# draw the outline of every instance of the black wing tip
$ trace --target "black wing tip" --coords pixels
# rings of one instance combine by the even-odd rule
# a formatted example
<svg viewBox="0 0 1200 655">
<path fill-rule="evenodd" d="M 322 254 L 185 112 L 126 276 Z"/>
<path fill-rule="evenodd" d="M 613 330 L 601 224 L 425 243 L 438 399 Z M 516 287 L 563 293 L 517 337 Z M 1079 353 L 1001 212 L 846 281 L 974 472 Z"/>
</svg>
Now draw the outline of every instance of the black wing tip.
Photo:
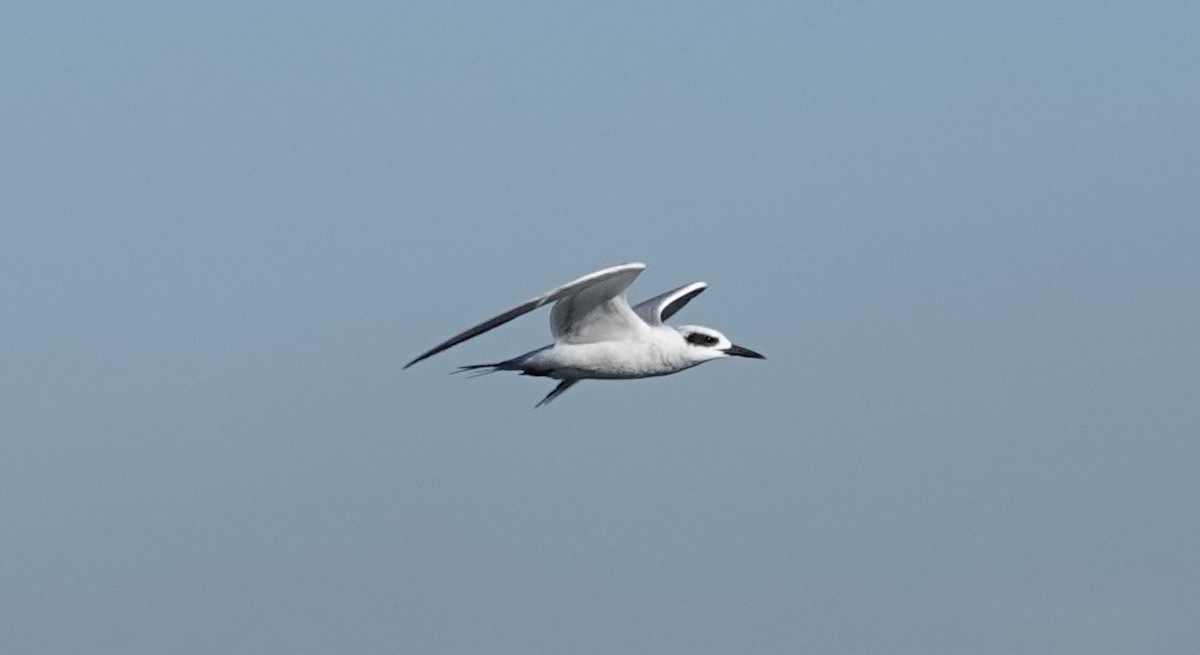
<svg viewBox="0 0 1200 655">
<path fill-rule="evenodd" d="M 669 320 L 672 316 L 679 312 L 683 307 L 707 288 L 707 283 L 701 282 L 696 282 L 685 286 L 684 289 L 689 289 L 662 307 L 659 313 L 661 321 Z"/>
<path fill-rule="evenodd" d="M 406 370 L 416 364 L 426 359 L 437 352 L 427 352 L 415 358 L 403 366 L 402 370 Z"/>
<path fill-rule="evenodd" d="M 685 299 L 689 301 L 694 298 L 707 289 L 709 285 L 705 282 L 695 282 L 688 286 L 690 289 L 681 295 L 681 300 Z"/>
</svg>

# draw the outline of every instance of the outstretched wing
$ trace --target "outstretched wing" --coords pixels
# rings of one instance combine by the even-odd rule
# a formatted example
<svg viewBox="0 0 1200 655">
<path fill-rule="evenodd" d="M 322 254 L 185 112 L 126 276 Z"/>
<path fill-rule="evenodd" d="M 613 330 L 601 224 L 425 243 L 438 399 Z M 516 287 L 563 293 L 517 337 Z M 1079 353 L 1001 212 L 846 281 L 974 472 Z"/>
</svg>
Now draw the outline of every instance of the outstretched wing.
<svg viewBox="0 0 1200 655">
<path fill-rule="evenodd" d="M 587 293 L 587 298 L 599 298 L 613 293 L 618 294 L 627 311 L 632 317 L 632 313 L 624 299 L 624 291 L 634 279 L 646 266 L 641 263 L 631 263 L 612 267 L 584 276 L 529 300 L 518 306 L 483 322 L 437 345 L 410 361 L 404 368 L 407 368 L 425 359 L 497 327 L 547 304 Z M 557 322 L 552 314 L 552 330 L 558 339 Z M 588 305 L 585 301 L 579 304 L 581 311 L 586 310 Z M 591 289 L 596 289 L 597 293 L 591 293 Z"/>
<path fill-rule="evenodd" d="M 707 288 L 707 283 L 698 281 L 672 290 L 638 304 L 633 309 L 640 318 L 650 325 L 660 325 L 676 313 L 691 300 Z"/>
</svg>

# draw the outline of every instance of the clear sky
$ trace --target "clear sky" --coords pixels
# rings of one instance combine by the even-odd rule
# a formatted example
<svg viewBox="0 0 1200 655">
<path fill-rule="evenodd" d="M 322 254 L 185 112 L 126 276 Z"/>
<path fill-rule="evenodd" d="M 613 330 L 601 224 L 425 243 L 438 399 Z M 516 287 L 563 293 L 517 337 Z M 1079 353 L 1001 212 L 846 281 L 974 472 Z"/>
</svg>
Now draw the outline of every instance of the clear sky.
<svg viewBox="0 0 1200 655">
<path fill-rule="evenodd" d="M 10 653 L 936 653 L 1195 653 L 1200 635 L 1200 7 L 1195 2 L 793 3 L 21 2 L 0 8 L 0 624 Z M 455 366 L 512 356 L 548 342 L 545 310 L 401 372 L 407 360 L 454 332 L 576 276 L 629 260 L 649 264 L 630 292 L 635 301 L 700 278 L 712 285 L 675 319 L 716 327 L 769 359 L 718 361 L 667 379 L 586 383 L 537 411 L 553 382 L 499 374 L 475 380 L 447 375 Z"/>
</svg>

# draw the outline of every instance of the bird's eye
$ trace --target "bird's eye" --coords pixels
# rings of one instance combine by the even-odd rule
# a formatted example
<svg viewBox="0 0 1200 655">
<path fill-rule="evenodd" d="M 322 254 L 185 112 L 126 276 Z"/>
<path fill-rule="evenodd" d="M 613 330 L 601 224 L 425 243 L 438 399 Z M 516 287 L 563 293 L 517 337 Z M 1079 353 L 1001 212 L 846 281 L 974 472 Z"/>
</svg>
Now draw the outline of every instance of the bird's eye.
<svg viewBox="0 0 1200 655">
<path fill-rule="evenodd" d="M 687 335 L 686 341 L 694 345 L 707 346 L 712 346 L 718 343 L 718 339 L 710 335 L 697 332 L 694 332 Z"/>
</svg>

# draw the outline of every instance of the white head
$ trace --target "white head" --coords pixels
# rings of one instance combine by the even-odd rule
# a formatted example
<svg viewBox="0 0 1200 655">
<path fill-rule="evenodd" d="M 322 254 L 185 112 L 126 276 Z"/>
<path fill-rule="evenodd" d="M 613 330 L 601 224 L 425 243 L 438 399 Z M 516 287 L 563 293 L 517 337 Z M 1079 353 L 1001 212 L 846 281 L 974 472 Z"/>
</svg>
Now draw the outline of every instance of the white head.
<svg viewBox="0 0 1200 655">
<path fill-rule="evenodd" d="M 763 355 L 751 350 L 735 345 L 719 331 L 701 326 L 688 325 L 674 327 L 680 335 L 686 347 L 687 357 L 697 364 L 714 359 L 732 356 L 737 356 L 761 359 L 766 359 Z"/>
</svg>

